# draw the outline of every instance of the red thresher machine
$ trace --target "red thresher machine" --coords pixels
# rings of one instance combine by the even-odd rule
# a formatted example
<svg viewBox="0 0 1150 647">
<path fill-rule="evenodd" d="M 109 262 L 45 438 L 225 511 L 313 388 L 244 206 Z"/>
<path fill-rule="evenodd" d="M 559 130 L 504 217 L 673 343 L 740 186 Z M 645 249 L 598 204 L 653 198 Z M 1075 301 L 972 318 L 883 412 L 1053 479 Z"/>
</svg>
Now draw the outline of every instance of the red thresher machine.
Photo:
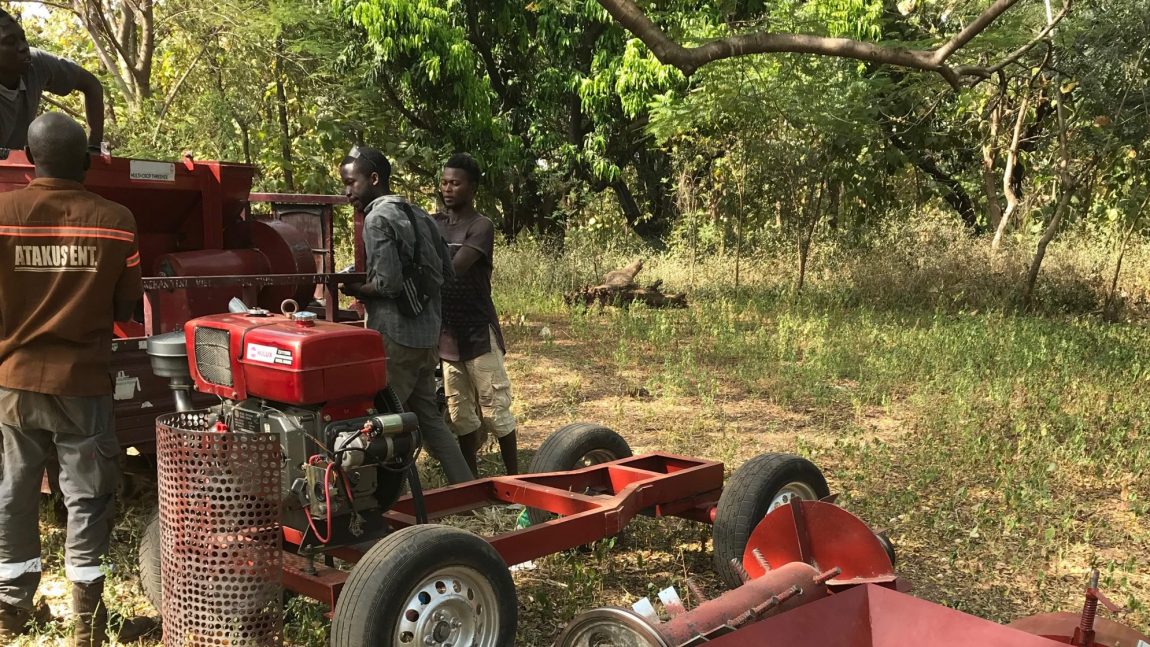
<svg viewBox="0 0 1150 647">
<path fill-rule="evenodd" d="M 693 589 L 696 606 L 689 611 L 673 588 L 659 593 L 665 620 L 647 599 L 630 609 L 604 608 L 572 619 L 556 644 L 565 647 L 679 647 L 689 645 L 924 645 L 1150 647 L 1150 640 L 1131 629 L 1096 617 L 1097 604 L 1110 604 L 1091 582 L 1082 614 L 1039 615 L 1005 627 L 908 596 L 893 570 L 894 550 L 882 535 L 831 502 L 825 478 L 806 458 L 764 453 L 741 466 L 724 485 L 722 463 L 664 453 L 634 456 L 623 437 L 602 426 L 580 422 L 560 429 L 542 443 L 526 476 L 494 478 L 423 492 L 413 465 L 420 446 L 418 426 L 389 393 L 383 344 L 375 332 L 336 322 L 357 321 L 357 314 L 339 310 L 335 287 L 342 281 L 363 281 L 363 274 L 333 274 L 332 208 L 341 197 L 250 194 L 253 167 L 186 159 L 178 164 L 101 157 L 88 176 L 88 187 L 131 208 L 138 220 L 147 294 L 139 322 L 116 330 L 117 410 L 121 440 L 147 453 L 159 437 L 161 515 L 150 523 L 141 544 L 141 581 L 156 608 L 176 609 L 170 598 L 198 590 L 188 609 L 216 634 L 197 643 L 181 618 L 164 628 L 174 644 L 221 644 L 249 635 L 249 619 L 276 624 L 251 599 L 282 587 L 330 606 L 333 646 L 503 647 L 514 643 L 518 603 L 508 566 L 616 535 L 637 515 L 681 517 L 713 525 L 715 567 L 731 590 L 708 601 Z M 484 506 L 515 503 L 528 507 L 531 526 L 484 538 L 434 522 Z M 15 151 L 0 163 L 0 190 L 23 186 L 31 176 L 31 166 Z M 272 205 L 262 217 L 251 208 L 258 202 Z"/>
<path fill-rule="evenodd" d="M 276 309 L 283 300 L 292 298 L 328 320 L 353 321 L 361 318 L 357 313 L 337 310 L 336 287 L 342 281 L 363 281 L 363 274 L 334 274 L 333 208 L 348 202 L 342 196 L 251 193 L 254 166 L 211 161 L 197 161 L 186 155 L 180 162 L 170 162 L 94 156 L 85 183 L 88 189 L 128 207 L 136 217 L 146 296 L 134 323 L 116 326 L 113 347 L 117 432 L 124 447 L 135 447 L 142 454 L 153 453 L 156 416 L 174 410 L 173 392 L 150 369 L 144 343 L 149 335 L 181 329 L 188 319 L 226 311 L 231 298 Z M 22 188 L 34 177 L 34 168 L 21 151 L 0 149 L 0 192 Z M 216 399 L 200 397 L 195 402 L 206 404 Z M 362 258 L 362 245 L 357 243 L 357 258 Z"/>
</svg>

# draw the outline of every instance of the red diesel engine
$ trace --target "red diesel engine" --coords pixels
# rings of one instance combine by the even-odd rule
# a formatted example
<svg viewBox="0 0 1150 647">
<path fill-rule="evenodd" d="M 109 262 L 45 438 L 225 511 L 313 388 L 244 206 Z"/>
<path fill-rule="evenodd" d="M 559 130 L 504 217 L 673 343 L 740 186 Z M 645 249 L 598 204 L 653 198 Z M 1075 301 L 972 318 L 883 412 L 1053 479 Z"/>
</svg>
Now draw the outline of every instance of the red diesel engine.
<svg viewBox="0 0 1150 647">
<path fill-rule="evenodd" d="M 246 312 L 215 315 L 194 319 L 184 324 L 191 371 L 197 390 L 235 401 L 257 398 L 290 405 L 325 405 L 324 413 L 336 417 L 347 417 L 347 412 L 371 409 L 375 395 L 386 387 L 386 361 L 382 338 L 377 332 L 363 328 L 320 321 L 312 312 L 297 312 L 284 316 L 272 315 L 265 310 L 257 309 Z"/>
<path fill-rule="evenodd" d="M 387 393 L 386 360 L 382 338 L 373 330 L 317 320 L 316 315 L 286 307 L 282 316 L 258 308 L 188 320 L 183 331 L 154 336 L 147 341 L 155 375 L 169 378 L 180 411 L 191 410 L 190 390 L 216 395 L 222 402 L 208 410 L 209 424 L 234 432 L 278 433 L 284 460 L 282 473 L 283 521 L 288 538 L 300 546 L 337 545 L 362 541 L 385 531 L 377 515 L 361 516 L 363 511 L 388 508 L 399 496 L 405 475 L 419 444 L 414 414 L 400 412 Z"/>
</svg>

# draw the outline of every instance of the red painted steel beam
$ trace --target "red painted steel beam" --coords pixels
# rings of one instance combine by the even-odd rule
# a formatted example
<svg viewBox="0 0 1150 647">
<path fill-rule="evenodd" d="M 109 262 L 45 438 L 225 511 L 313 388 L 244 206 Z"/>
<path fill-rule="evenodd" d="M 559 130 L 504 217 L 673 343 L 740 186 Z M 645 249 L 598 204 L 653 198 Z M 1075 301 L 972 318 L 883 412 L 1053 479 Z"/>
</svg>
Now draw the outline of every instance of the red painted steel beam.
<svg viewBox="0 0 1150 647">
<path fill-rule="evenodd" d="M 251 193 L 248 198 L 252 202 L 263 202 L 283 204 L 313 205 L 317 204 L 328 205 L 350 205 L 346 196 L 336 195 L 302 194 L 268 193 Z"/>
<path fill-rule="evenodd" d="M 643 511 L 664 509 L 689 518 L 707 517 L 722 487 L 723 463 L 667 454 L 655 453 L 602 464 L 574 471 L 532 475 L 495 477 L 427 491 L 423 496 L 430 521 L 494 504 L 517 503 L 562 514 L 555 519 L 526 528 L 486 538 L 508 564 L 516 564 L 615 535 L 632 519 Z M 347 574 L 315 565 L 315 574 L 309 574 L 309 561 L 292 553 L 285 556 L 285 587 L 333 606 Z M 413 500 L 408 496 L 397 501 L 383 516 L 396 529 L 416 524 Z M 357 562 L 364 554 L 360 546 L 328 550 L 331 555 L 350 562 Z M 587 494 L 582 491 L 593 485 L 607 489 L 606 494 Z"/>
<path fill-rule="evenodd" d="M 348 572 L 326 566 L 320 562 L 285 551 L 283 555 L 283 584 L 286 589 L 316 600 L 334 609 L 340 592 L 349 576 Z"/>
<path fill-rule="evenodd" d="M 690 498 L 664 504 L 657 505 L 654 512 L 656 517 L 676 516 L 706 524 L 714 524 L 714 513 L 721 493 L 721 489 L 694 496 Z"/>
<path fill-rule="evenodd" d="M 296 285 L 302 283 L 320 284 L 332 282 L 341 284 L 367 281 L 365 273 L 309 273 L 304 274 L 238 275 L 167 277 L 146 277 L 142 279 L 145 291 L 205 288 L 234 287 L 261 287 L 285 285 Z"/>
</svg>

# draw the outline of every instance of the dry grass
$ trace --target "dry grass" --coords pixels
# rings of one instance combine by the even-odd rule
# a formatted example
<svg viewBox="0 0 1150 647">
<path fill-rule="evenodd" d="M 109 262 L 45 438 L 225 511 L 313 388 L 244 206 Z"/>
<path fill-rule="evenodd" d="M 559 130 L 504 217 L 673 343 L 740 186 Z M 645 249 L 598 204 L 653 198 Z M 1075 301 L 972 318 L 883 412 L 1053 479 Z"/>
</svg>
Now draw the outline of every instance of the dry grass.
<svg viewBox="0 0 1150 647">
<path fill-rule="evenodd" d="M 790 259 L 766 253 L 742 265 L 740 290 L 732 288 L 733 259 L 649 255 L 644 277 L 691 290 L 692 307 L 682 311 L 566 311 L 559 294 L 631 258 L 636 250 L 572 243 L 558 256 L 530 243 L 500 252 L 497 295 L 505 326 L 525 463 L 550 431 L 576 419 L 601 422 L 624 434 L 636 452 L 658 449 L 722 460 L 732 469 L 762 451 L 788 451 L 808 456 L 822 467 L 843 505 L 892 535 L 900 551 L 900 574 L 914 582 L 918 596 L 1001 622 L 1040 611 L 1077 609 L 1088 569 L 1098 567 L 1111 598 L 1130 609 L 1121 620 L 1139 627 L 1150 627 L 1150 402 L 1145 398 L 1150 380 L 1150 332 L 1140 322 L 1150 246 L 1132 247 L 1123 284 L 1127 324 L 1103 324 L 1097 316 L 1110 268 L 1104 248 L 1060 243 L 1053 248 L 1042 283 L 1039 312 L 1023 316 L 1015 310 L 1017 283 L 1028 249 L 1017 243 L 999 256 L 939 223 L 925 222 L 913 230 L 889 231 L 861 248 L 825 244 L 817 249 L 806 294 L 797 297 L 790 292 Z M 603 542 L 586 552 L 554 555 L 515 575 L 520 605 L 519 645 L 547 645 L 574 614 L 594 606 L 629 603 L 691 575 L 710 593 L 719 588 L 710 571 L 709 528 L 688 521 L 640 519 L 617 544 Z M 145 609 L 132 571 L 142 505 L 128 510 L 117 531 L 114 607 L 127 613 Z M 325 622 L 318 606 L 292 602 L 289 644 L 326 645 Z M 495 510 L 464 523 L 479 531 L 512 527 L 515 512 Z M 66 587 L 50 576 L 42 591 L 59 613 L 67 612 Z M 46 526 L 49 569 L 60 571 L 60 531 Z M 47 644 L 67 631 L 62 624 L 48 627 L 29 644 Z M 499 460 L 490 446 L 481 465 L 495 474 Z"/>
</svg>

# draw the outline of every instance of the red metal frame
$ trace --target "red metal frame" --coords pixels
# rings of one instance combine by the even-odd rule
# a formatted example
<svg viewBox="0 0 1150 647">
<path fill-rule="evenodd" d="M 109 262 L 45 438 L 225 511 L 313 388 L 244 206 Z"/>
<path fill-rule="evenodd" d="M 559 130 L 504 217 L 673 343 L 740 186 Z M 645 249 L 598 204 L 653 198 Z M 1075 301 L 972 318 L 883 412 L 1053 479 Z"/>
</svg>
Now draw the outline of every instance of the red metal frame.
<svg viewBox="0 0 1150 647">
<path fill-rule="evenodd" d="M 618 534 L 636 515 L 675 516 L 709 523 L 722 489 L 723 463 L 665 453 L 652 453 L 601 464 L 573 471 L 490 478 L 424 492 L 429 522 L 488 506 L 514 503 L 562 515 L 553 520 L 486 538 L 508 564 L 517 564 Z M 284 587 L 324 603 L 333 609 L 349 572 L 316 563 L 314 558 L 284 551 Z M 414 503 L 409 495 L 382 514 L 394 530 L 416 524 Z M 358 562 L 367 548 L 363 545 L 329 549 L 327 554 L 352 563 Z M 302 532 L 285 527 L 285 539 L 292 549 L 302 541 Z"/>
<path fill-rule="evenodd" d="M 880 586 L 864 584 L 748 625 L 729 635 L 720 637 L 707 643 L 716 647 L 737 647 L 751 645 L 785 645 L 789 647 L 903 647 L 907 646 L 956 647 L 1056 647 L 1052 641 L 932 603 Z"/>
</svg>

